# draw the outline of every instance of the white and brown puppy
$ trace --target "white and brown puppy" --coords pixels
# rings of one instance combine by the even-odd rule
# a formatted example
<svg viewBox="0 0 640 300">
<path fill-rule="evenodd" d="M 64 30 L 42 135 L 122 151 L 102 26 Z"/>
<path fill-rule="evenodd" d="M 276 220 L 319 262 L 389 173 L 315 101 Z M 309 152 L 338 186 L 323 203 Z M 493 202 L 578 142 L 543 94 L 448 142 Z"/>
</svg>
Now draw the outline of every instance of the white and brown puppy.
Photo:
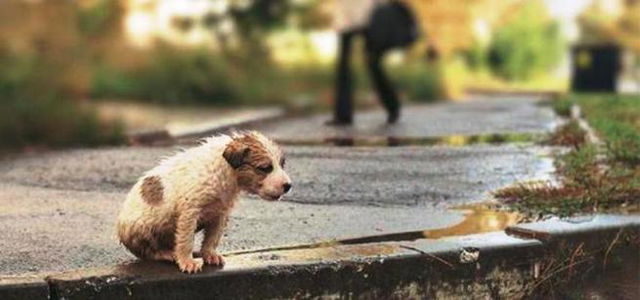
<svg viewBox="0 0 640 300">
<path fill-rule="evenodd" d="M 175 261 L 182 271 L 191 273 L 201 270 L 203 264 L 223 265 L 223 259 L 216 251 L 229 215 L 240 191 L 258 195 L 263 199 L 273 201 L 277 200 L 291 188 L 291 180 L 284 170 L 284 159 L 281 151 L 274 142 L 257 132 L 242 132 L 228 136 L 224 135 L 208 138 L 201 145 L 184 151 L 164 160 L 156 167 L 147 172 L 132 188 L 124 203 L 117 222 L 117 231 L 121 242 L 136 256 L 143 259 Z M 205 230 L 200 252 L 202 259 L 194 258 L 193 253 L 195 232 Z"/>
</svg>

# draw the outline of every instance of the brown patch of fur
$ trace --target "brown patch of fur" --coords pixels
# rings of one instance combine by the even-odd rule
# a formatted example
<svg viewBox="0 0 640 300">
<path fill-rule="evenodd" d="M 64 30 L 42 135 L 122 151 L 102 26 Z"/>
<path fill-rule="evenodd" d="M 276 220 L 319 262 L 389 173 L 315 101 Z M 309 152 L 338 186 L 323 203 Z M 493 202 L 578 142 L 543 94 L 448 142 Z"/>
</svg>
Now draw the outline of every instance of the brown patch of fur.
<svg viewBox="0 0 640 300">
<path fill-rule="evenodd" d="M 243 165 L 245 158 L 250 150 L 244 142 L 240 139 L 235 139 L 229 143 L 223 152 L 223 156 L 226 161 L 235 169 L 236 169 Z"/>
<path fill-rule="evenodd" d="M 148 204 L 154 206 L 161 204 L 163 200 L 163 195 L 164 189 L 161 182 L 159 177 L 155 176 L 145 177 L 140 187 L 140 191 L 142 199 Z"/>
<path fill-rule="evenodd" d="M 145 259 L 153 259 L 156 253 L 164 251 L 173 251 L 175 244 L 175 219 L 173 218 L 162 224 L 156 224 L 153 229 L 142 227 L 132 227 L 119 225 L 118 230 L 121 243 L 125 246 L 137 257 Z"/>
<path fill-rule="evenodd" d="M 266 150 L 264 145 L 254 136 L 249 133 L 241 137 L 235 138 L 227 147 L 223 155 L 232 166 L 237 169 L 238 183 L 241 188 L 251 191 L 257 191 L 260 187 L 261 183 L 268 174 L 259 170 L 259 168 L 273 167 L 272 162 L 272 158 Z"/>
</svg>

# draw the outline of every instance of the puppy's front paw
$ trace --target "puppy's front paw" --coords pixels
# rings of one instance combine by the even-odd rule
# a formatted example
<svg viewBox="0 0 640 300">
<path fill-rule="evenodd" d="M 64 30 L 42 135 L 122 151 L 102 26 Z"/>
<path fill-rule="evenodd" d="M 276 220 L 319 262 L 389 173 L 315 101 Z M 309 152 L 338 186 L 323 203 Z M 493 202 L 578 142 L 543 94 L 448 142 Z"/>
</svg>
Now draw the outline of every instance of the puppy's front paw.
<svg viewBox="0 0 640 300">
<path fill-rule="evenodd" d="M 214 252 L 210 253 L 203 253 L 202 257 L 205 263 L 209 265 L 224 266 L 225 262 L 222 256 Z"/>
<path fill-rule="evenodd" d="M 203 266 L 203 260 L 198 258 L 194 259 L 186 259 L 180 260 L 177 262 L 179 267 L 182 272 L 189 273 L 195 273 L 201 271 Z"/>
</svg>

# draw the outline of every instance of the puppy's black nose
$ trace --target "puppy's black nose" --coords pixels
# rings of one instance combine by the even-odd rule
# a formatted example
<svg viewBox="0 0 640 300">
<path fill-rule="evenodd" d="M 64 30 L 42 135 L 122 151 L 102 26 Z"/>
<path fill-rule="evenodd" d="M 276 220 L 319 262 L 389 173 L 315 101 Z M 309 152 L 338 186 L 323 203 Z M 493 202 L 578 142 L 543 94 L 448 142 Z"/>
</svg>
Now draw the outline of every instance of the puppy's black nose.
<svg viewBox="0 0 640 300">
<path fill-rule="evenodd" d="M 283 186 L 284 193 L 286 193 L 290 190 L 292 186 L 291 183 L 285 183 Z"/>
</svg>

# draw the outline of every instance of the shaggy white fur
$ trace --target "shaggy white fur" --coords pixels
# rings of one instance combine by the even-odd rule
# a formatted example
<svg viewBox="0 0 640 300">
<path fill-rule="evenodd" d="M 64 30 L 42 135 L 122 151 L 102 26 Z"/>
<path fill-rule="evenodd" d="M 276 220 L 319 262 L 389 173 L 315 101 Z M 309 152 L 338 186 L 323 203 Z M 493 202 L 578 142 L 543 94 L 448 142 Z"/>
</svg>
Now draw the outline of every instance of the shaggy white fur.
<svg viewBox="0 0 640 300">
<path fill-rule="evenodd" d="M 230 136 L 224 135 L 214 136 L 206 139 L 198 146 L 183 151 L 161 161 L 159 165 L 145 173 L 129 192 L 119 215 L 117 224 L 120 241 L 133 253 L 140 258 L 175 261 L 184 272 L 195 272 L 200 270 L 203 263 L 222 265 L 224 260 L 215 252 L 230 212 L 240 191 L 255 193 L 268 200 L 275 200 L 288 191 L 291 185 L 289 177 L 283 170 L 284 161 L 280 149 L 271 141 L 257 132 L 242 132 Z M 193 240 L 195 232 L 204 228 L 205 236 L 201 251 L 202 259 L 193 259 Z"/>
</svg>

